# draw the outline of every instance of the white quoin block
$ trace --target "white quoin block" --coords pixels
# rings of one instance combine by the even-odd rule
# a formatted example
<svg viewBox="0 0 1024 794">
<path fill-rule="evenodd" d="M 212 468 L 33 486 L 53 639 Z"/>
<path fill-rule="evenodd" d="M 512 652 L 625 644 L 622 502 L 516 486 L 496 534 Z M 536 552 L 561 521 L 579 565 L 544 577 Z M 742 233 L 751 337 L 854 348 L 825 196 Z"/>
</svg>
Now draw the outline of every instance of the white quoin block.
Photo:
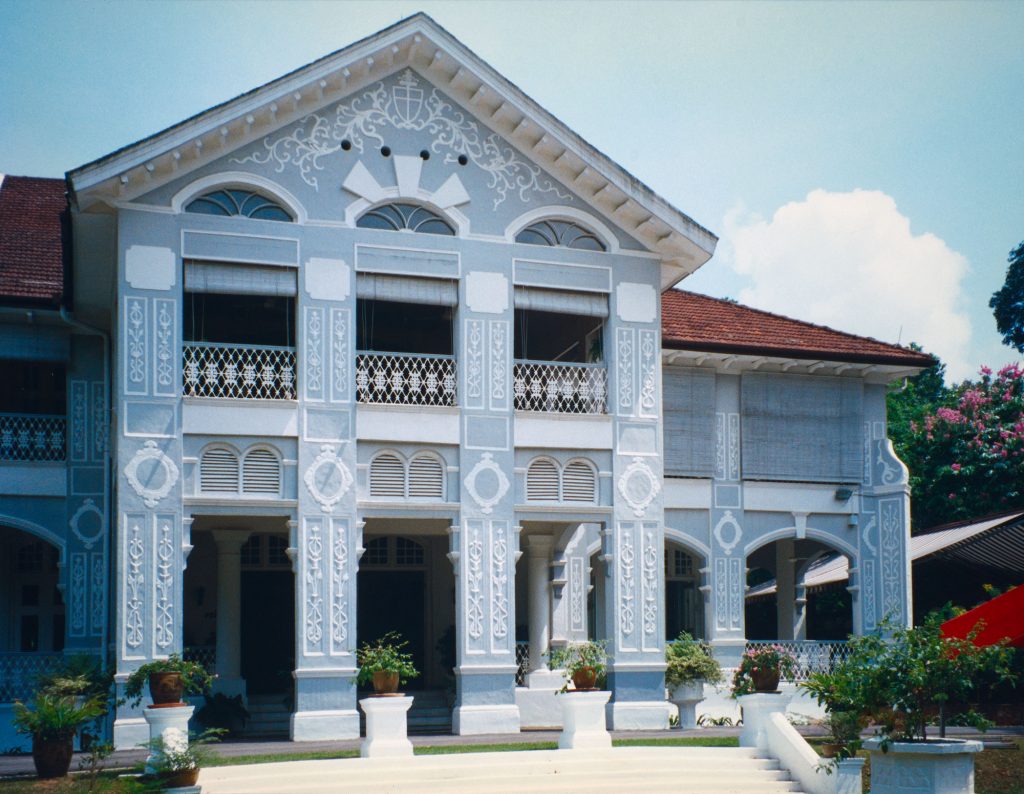
<svg viewBox="0 0 1024 794">
<path fill-rule="evenodd" d="M 761 750 L 766 750 L 768 746 L 765 730 L 770 716 L 775 713 L 780 713 L 784 714 L 791 698 L 789 694 L 777 693 L 757 693 L 738 697 L 737 701 L 742 710 L 742 726 L 740 736 L 740 747 L 755 747 Z"/>
<path fill-rule="evenodd" d="M 360 755 L 365 758 L 390 757 L 404 757 L 413 755 L 413 747 L 407 736 L 407 713 L 413 702 L 413 698 L 408 696 L 390 697 L 366 697 L 358 702 L 366 716 L 366 735 L 361 746 Z"/>
<path fill-rule="evenodd" d="M 563 729 L 558 744 L 559 749 L 611 748 L 611 737 L 606 726 L 606 707 L 611 695 L 611 691 L 569 691 L 559 696 L 562 714 Z"/>
<path fill-rule="evenodd" d="M 150 742 L 163 737 L 168 729 L 175 729 L 183 734 L 187 743 L 188 733 L 188 724 L 196 707 L 189 705 L 175 706 L 160 708 L 148 707 L 142 712 L 149 727 Z M 153 773 L 153 764 L 159 760 L 159 754 L 155 749 L 151 748 L 146 759 L 146 773 Z"/>
<path fill-rule="evenodd" d="M 863 743 L 871 758 L 871 794 L 974 794 L 974 755 L 984 749 L 981 741 L 948 739 L 932 740 L 922 743 L 894 742 L 889 745 L 887 752 L 882 752 L 880 739 L 870 739 Z"/>
</svg>

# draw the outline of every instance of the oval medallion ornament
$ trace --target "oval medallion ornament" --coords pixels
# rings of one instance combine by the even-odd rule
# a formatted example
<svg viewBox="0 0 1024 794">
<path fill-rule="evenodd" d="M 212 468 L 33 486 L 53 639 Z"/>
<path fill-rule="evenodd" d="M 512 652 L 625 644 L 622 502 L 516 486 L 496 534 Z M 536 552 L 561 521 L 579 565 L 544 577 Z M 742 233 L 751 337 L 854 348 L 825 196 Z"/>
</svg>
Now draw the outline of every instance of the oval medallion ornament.
<svg viewBox="0 0 1024 794">
<path fill-rule="evenodd" d="M 467 491 L 480 508 L 484 514 L 490 514 L 497 503 L 503 498 L 510 488 L 510 482 L 505 474 L 494 460 L 491 453 L 483 453 L 482 457 L 468 474 L 464 481 Z"/>
<path fill-rule="evenodd" d="M 149 440 L 135 454 L 125 467 L 124 474 L 131 487 L 148 508 L 155 508 L 158 502 L 168 495 L 178 480 L 179 472 L 175 462 L 158 448 L 155 441 Z"/>
<path fill-rule="evenodd" d="M 642 517 L 661 489 L 658 479 L 648 464 L 640 457 L 634 457 L 633 462 L 628 465 L 620 476 L 617 483 L 619 492 L 631 509 L 636 517 Z"/>
<path fill-rule="evenodd" d="M 95 504 L 93 499 L 87 497 L 71 517 L 68 524 L 77 538 L 82 542 L 86 549 L 90 549 L 102 536 L 104 529 L 103 513 Z"/>
<path fill-rule="evenodd" d="M 348 468 L 341 460 L 331 444 L 323 444 L 319 454 L 305 472 L 304 481 L 310 494 L 317 502 L 324 513 L 330 513 L 333 508 L 344 496 L 352 485 L 354 480 Z"/>
</svg>

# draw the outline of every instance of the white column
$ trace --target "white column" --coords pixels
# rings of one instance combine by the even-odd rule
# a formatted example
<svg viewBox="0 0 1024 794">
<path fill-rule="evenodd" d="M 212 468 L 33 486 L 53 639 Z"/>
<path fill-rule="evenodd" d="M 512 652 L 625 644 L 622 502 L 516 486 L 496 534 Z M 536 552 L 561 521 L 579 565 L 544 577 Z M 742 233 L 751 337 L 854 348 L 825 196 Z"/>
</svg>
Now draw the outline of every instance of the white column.
<svg viewBox="0 0 1024 794">
<path fill-rule="evenodd" d="M 775 555 L 777 611 L 777 627 L 776 638 L 783 640 L 794 640 L 795 594 L 795 576 L 794 543 L 793 539 L 783 539 L 776 542 Z"/>
<path fill-rule="evenodd" d="M 794 588 L 793 619 L 793 639 L 799 641 L 806 640 L 807 624 L 807 598 L 806 587 L 802 584 L 797 584 Z"/>
<path fill-rule="evenodd" d="M 240 622 L 241 592 L 240 550 L 250 535 L 249 531 L 227 530 L 215 530 L 212 534 L 217 546 L 216 665 L 215 691 L 231 696 L 240 694 L 245 698 L 246 693 L 245 682 L 240 673 Z"/>
<path fill-rule="evenodd" d="M 551 600 L 550 569 L 553 540 L 550 536 L 529 536 L 527 540 L 528 570 L 529 655 L 529 670 L 531 677 L 540 671 L 547 678 L 546 654 L 549 650 L 550 640 Z"/>
</svg>

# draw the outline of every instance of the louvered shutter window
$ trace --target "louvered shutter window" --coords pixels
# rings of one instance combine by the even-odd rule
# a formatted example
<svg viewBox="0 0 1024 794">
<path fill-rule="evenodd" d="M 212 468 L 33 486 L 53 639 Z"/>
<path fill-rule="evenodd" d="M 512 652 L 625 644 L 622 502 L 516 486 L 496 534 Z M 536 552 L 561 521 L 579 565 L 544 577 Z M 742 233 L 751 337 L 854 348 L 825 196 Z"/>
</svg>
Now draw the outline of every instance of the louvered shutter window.
<svg viewBox="0 0 1024 794">
<path fill-rule="evenodd" d="M 239 487 L 239 464 L 237 456 L 230 450 L 222 448 L 207 449 L 202 455 L 200 466 L 200 490 L 205 493 L 238 493 Z"/>
<path fill-rule="evenodd" d="M 595 503 L 597 492 L 594 470 L 586 462 L 578 460 L 567 463 L 563 475 L 562 490 L 563 500 L 567 502 L 580 502 Z"/>
<path fill-rule="evenodd" d="M 242 492 L 248 494 L 270 494 L 277 495 L 280 491 L 280 466 L 276 457 L 271 451 L 264 449 L 257 449 L 249 452 L 245 455 L 242 468 Z"/>
<path fill-rule="evenodd" d="M 559 498 L 559 473 L 557 465 L 552 460 L 538 459 L 531 463 L 527 472 L 526 494 L 527 501 L 548 501 L 557 502 Z"/>
<path fill-rule="evenodd" d="M 442 464 L 438 459 L 428 455 L 419 455 L 412 459 L 409 469 L 409 488 L 408 495 L 410 499 L 420 499 L 443 500 L 444 496 L 443 484 L 444 476 Z"/>
<path fill-rule="evenodd" d="M 370 466 L 370 495 L 374 497 L 384 497 L 400 499 L 405 498 L 405 468 L 401 459 L 396 455 L 389 453 L 383 453 L 374 458 Z"/>
</svg>

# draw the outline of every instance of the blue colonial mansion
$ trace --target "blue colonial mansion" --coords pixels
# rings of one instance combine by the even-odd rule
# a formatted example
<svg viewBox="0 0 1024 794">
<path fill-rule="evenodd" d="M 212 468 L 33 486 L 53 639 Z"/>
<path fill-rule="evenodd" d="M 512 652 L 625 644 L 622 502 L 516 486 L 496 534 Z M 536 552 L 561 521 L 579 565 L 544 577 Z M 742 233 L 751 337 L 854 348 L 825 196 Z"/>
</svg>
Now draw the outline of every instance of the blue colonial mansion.
<svg viewBox="0 0 1024 794">
<path fill-rule="evenodd" d="M 249 730 L 301 740 L 359 736 L 354 648 L 391 630 L 402 632 L 421 670 L 412 720 L 465 735 L 553 725 L 553 693 L 561 682 L 545 669 L 549 649 L 589 637 L 608 641 L 611 728 L 667 728 L 664 644 L 683 630 L 710 641 L 726 668 L 754 640 L 785 639 L 806 659 L 835 652 L 834 641 L 910 616 L 908 474 L 886 438 L 885 390 L 932 363 L 920 353 L 676 289 L 713 255 L 717 238 L 559 122 L 434 22 L 421 14 L 56 179 L 6 176 L 0 186 L 0 746 L 9 747 L 9 703 L 61 654 L 89 652 L 110 661 L 119 681 L 144 662 L 182 652 L 216 671 L 218 691 L 242 695 L 254 716 Z M 820 617 L 801 582 L 808 565 L 835 551 L 849 560 L 839 616 Z M 110 729 L 117 746 L 133 746 L 149 736 L 140 708 L 121 707 Z M 776 580 L 776 607 L 753 618 L 745 597 L 755 572 Z"/>
</svg>

